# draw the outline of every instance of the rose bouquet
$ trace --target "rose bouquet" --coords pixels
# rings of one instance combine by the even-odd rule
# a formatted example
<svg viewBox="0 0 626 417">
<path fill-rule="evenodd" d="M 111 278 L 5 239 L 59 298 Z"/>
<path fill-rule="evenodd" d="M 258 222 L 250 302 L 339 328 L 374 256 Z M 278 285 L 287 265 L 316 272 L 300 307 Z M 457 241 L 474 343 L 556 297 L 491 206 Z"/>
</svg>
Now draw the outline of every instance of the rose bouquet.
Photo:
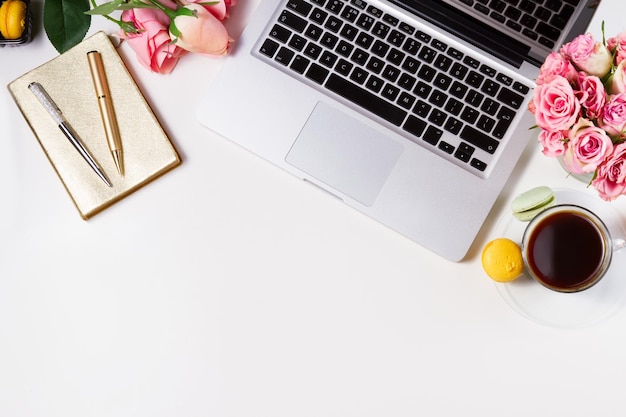
<svg viewBox="0 0 626 417">
<path fill-rule="evenodd" d="M 81 41 L 89 28 L 91 16 L 100 15 L 117 24 L 121 28 L 118 36 L 128 42 L 142 65 L 154 72 L 163 73 L 171 72 L 180 58 L 188 52 L 214 56 L 225 55 L 228 51 L 232 41 L 223 23 L 229 16 L 229 10 L 237 0 L 113 0 L 99 5 L 93 0 L 90 7 L 88 0 L 64 2 L 60 0 L 46 0 L 44 7 L 44 27 L 49 38 L 59 52 L 63 52 Z M 119 19 L 113 17 L 116 11 L 120 14 Z"/>
<path fill-rule="evenodd" d="M 528 108 L 534 114 L 537 125 L 541 130 L 538 137 L 544 155 L 552 157 L 560 157 L 566 169 L 573 174 L 592 174 L 591 184 L 602 199 L 610 201 L 626 193 L 626 31 L 608 40 L 596 41 L 591 34 L 583 34 L 562 46 L 558 52 L 551 53 L 543 64 L 538 75 L 533 99 Z"/>
</svg>

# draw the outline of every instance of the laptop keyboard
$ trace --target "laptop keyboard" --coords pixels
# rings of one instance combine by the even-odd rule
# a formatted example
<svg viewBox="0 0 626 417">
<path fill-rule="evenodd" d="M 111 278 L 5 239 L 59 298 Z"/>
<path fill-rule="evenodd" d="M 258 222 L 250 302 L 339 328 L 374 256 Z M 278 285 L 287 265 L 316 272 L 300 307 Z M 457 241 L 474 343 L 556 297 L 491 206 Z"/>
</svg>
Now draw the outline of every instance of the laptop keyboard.
<svg viewBox="0 0 626 417">
<path fill-rule="evenodd" d="M 268 34 L 259 44 L 257 55 L 310 84 L 338 95 L 368 112 L 373 113 L 404 132 L 409 139 L 449 159 L 477 174 L 486 170 L 508 128 L 530 89 L 527 85 L 482 63 L 478 58 L 465 53 L 361 0 L 288 0 L 271 25 Z"/>
<path fill-rule="evenodd" d="M 550 49 L 554 48 L 556 42 L 570 19 L 573 15 L 580 0 L 455 0 L 460 4 L 470 7 L 497 22 Z"/>
</svg>

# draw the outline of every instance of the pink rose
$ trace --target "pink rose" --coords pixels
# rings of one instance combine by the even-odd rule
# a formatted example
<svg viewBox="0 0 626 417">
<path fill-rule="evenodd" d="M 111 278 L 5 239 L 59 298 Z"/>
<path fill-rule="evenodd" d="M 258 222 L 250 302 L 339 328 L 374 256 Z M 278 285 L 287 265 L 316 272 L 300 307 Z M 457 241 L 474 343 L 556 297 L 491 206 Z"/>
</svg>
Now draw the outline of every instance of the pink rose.
<svg viewBox="0 0 626 417">
<path fill-rule="evenodd" d="M 622 61 L 615 69 L 614 73 L 612 75 L 608 84 L 608 88 L 610 89 L 610 93 L 613 94 L 626 93 L 626 61 Z"/>
<path fill-rule="evenodd" d="M 569 133 L 569 138 L 568 145 L 563 155 L 563 163 L 570 172 L 575 173 L 585 173 L 594 172 L 597 168 L 613 150 L 613 144 L 610 138 L 604 130 L 594 125 L 591 121 L 581 118 Z"/>
<path fill-rule="evenodd" d="M 219 0 L 208 2 L 204 0 L 181 0 L 181 4 L 185 5 L 190 4 L 200 3 L 219 20 L 226 20 L 229 16 L 229 8 L 235 5 L 236 0 Z"/>
<path fill-rule="evenodd" d="M 559 131 L 552 132 L 546 130 L 542 130 L 539 134 L 538 139 L 542 147 L 542 151 L 544 155 L 551 157 L 557 157 L 563 154 L 566 148 L 566 142 L 567 138 L 563 132 Z"/>
<path fill-rule="evenodd" d="M 161 11 L 155 9 L 145 8 L 136 8 L 127 10 L 122 13 L 121 20 L 132 23 L 137 29 L 141 31 L 139 34 L 123 33 L 120 34 L 121 38 L 125 39 L 133 50 L 134 50 L 138 60 L 143 66 L 154 72 L 163 73 L 170 73 L 175 66 L 179 58 L 185 54 L 186 52 L 171 42 L 168 30 L 170 19 Z"/>
<path fill-rule="evenodd" d="M 619 65 L 626 57 L 626 32 L 622 32 L 616 36 L 611 38 L 607 40 L 607 46 L 610 51 L 614 52 L 615 58 L 615 64 Z"/>
<path fill-rule="evenodd" d="M 604 163 L 598 167 L 597 175 L 592 184 L 598 192 L 600 197 L 606 201 L 610 201 L 615 199 L 621 195 L 626 193 L 626 142 L 615 146 L 614 151 Z"/>
<path fill-rule="evenodd" d="M 622 93 L 610 96 L 609 99 L 603 110 L 601 118 L 599 120 L 599 124 L 609 135 L 622 137 L 620 136 L 626 134 L 626 93 Z"/>
<path fill-rule="evenodd" d="M 192 16 L 183 14 L 179 14 L 173 19 L 173 24 L 180 33 L 176 38 L 176 43 L 179 47 L 191 52 L 207 55 L 223 55 L 228 52 L 229 46 L 232 41 L 227 32 L 225 27 L 216 17 L 200 4 L 189 4 L 183 7 L 196 14 Z M 170 31 L 170 35 L 174 38 L 174 34 Z"/>
<path fill-rule="evenodd" d="M 590 74 L 602 77 L 608 73 L 612 64 L 612 55 L 605 45 L 600 42 L 596 42 L 591 34 L 587 34 L 579 35 L 570 42 L 561 48 L 561 52 L 571 60 L 577 68 Z"/>
<path fill-rule="evenodd" d="M 536 80 L 536 84 L 543 84 L 550 81 L 556 76 L 561 76 L 572 82 L 576 82 L 578 78 L 578 72 L 569 60 L 568 58 L 561 54 L 556 52 L 552 52 L 548 56 L 540 68 L 540 72 Z"/>
<path fill-rule="evenodd" d="M 546 130 L 555 131 L 569 130 L 571 126 L 575 123 L 579 115 L 581 106 L 575 96 L 572 88 L 566 79 L 561 76 L 557 76 L 547 83 L 539 85 L 535 88 L 533 100 L 533 107 L 535 111 L 535 117 L 538 126 Z"/>
<path fill-rule="evenodd" d="M 577 96 L 583 108 L 586 117 L 590 119 L 597 119 L 601 114 L 603 108 L 606 102 L 606 92 L 601 79 L 596 76 L 589 76 L 582 73 L 580 80 L 579 88 Z"/>
</svg>

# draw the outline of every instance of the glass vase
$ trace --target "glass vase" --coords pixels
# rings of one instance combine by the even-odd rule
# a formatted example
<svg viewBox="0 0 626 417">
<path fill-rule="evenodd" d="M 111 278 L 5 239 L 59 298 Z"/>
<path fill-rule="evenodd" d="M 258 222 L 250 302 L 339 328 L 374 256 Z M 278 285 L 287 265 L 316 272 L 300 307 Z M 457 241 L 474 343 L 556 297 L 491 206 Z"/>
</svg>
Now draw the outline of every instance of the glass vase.
<svg viewBox="0 0 626 417">
<path fill-rule="evenodd" d="M 562 157 L 558 157 L 560 158 L 557 158 L 559 163 L 563 169 L 567 172 L 568 176 L 569 176 L 585 184 L 586 185 L 590 185 L 592 181 L 594 176 L 594 172 L 579 174 L 570 172 L 565 165 L 562 159 Z"/>
</svg>

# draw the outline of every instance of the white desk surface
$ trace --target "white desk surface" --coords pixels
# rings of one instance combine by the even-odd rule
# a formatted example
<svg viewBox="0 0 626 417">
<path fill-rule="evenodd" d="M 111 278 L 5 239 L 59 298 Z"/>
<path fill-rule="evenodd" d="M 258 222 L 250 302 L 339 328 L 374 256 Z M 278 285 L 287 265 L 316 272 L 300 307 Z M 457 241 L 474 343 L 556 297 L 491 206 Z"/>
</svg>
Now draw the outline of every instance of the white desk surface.
<svg viewBox="0 0 626 417">
<path fill-rule="evenodd" d="M 530 145 L 465 261 L 451 264 L 198 125 L 192 112 L 204 88 L 210 84 L 222 60 L 187 55 L 171 75 L 153 75 L 139 65 L 126 44 L 120 52 L 184 159 L 184 165 L 85 223 L 81 220 L 6 89 L 0 95 L 0 417 L 67 417 L 430 416 L 623 416 L 626 370 L 626 307 L 592 327 L 561 329 L 537 324 L 519 315 L 504 300 L 480 267 L 480 253 L 485 243 L 496 236 L 496 226 L 515 194 L 537 185 L 572 188 L 591 193 L 582 183 L 567 177 L 555 161 L 542 156 L 535 142 Z M 36 37 L 28 46 L 0 49 L 0 84 L 4 85 L 56 55 L 35 18 Z M 608 37 L 626 28 L 617 11 L 619 0 L 604 0 L 590 31 L 599 36 L 601 19 L 605 19 Z M 234 10 L 231 23 L 235 38 L 257 2 L 242 1 Z M 91 32 L 116 29 L 102 18 L 95 18 Z M 626 196 L 613 204 L 626 222 Z M 39 14 L 42 0 L 32 0 Z"/>
</svg>

